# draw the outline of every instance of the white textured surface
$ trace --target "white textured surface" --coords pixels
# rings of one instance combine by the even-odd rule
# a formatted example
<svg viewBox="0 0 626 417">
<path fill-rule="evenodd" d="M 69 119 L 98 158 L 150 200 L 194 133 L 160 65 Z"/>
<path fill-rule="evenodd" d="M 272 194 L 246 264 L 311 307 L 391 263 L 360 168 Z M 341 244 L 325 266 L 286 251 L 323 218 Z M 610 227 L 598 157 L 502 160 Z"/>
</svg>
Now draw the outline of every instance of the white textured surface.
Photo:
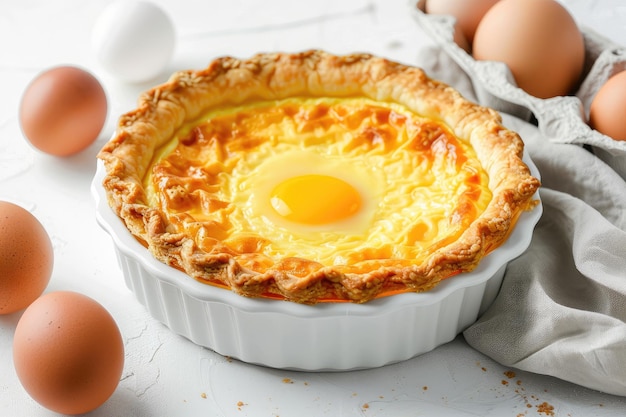
<svg viewBox="0 0 626 417">
<path fill-rule="evenodd" d="M 90 30 L 107 0 L 8 0 L 0 8 L 0 199 L 17 202 L 32 211 L 45 226 L 53 241 L 56 263 L 48 291 L 67 289 L 82 292 L 100 301 L 114 316 L 122 331 L 126 350 L 125 369 L 118 388 L 109 401 L 90 415 L 97 416 L 516 416 L 548 416 L 537 407 L 544 402 L 554 406 L 554 416 L 623 416 L 626 400 L 590 391 L 555 379 L 516 371 L 515 378 L 503 374 L 510 371 L 474 351 L 461 338 L 414 359 L 374 370 L 334 373 L 307 373 L 274 370 L 230 360 L 177 336 L 150 316 L 125 285 L 110 239 L 97 225 L 89 186 L 95 170 L 95 153 L 111 134 L 116 115 L 132 108 L 138 93 L 150 85 L 124 85 L 107 76 L 98 69 L 89 46 Z M 224 54 L 248 56 L 257 51 L 278 50 L 292 51 L 320 46 L 333 52 L 368 51 L 413 64 L 420 48 L 431 43 L 415 23 L 404 0 L 321 0 L 313 2 L 232 0 L 222 1 L 163 0 L 157 1 L 170 13 L 179 31 L 178 48 L 169 70 L 203 66 L 216 56 Z M 35 152 L 24 142 L 17 121 L 17 109 L 23 88 L 40 70 L 61 63 L 77 64 L 92 69 L 105 85 L 111 104 L 109 121 L 98 142 L 81 154 L 65 159 L 55 159 Z M 55 416 L 30 399 L 17 380 L 11 361 L 12 334 L 19 317 L 19 313 L 0 317 L 0 416 Z M 578 17 L 624 44 L 624 7 L 621 1 L 569 1 Z"/>
</svg>

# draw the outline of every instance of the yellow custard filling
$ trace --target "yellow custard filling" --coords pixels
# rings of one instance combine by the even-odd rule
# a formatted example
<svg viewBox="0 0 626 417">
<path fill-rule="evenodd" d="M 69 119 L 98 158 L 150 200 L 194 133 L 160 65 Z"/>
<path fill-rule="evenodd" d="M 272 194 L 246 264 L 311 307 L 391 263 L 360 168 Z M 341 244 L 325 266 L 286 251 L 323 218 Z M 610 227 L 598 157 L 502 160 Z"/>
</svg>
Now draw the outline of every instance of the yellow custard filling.
<svg viewBox="0 0 626 417">
<path fill-rule="evenodd" d="M 487 175 L 470 144 L 458 137 L 441 121 L 420 116 L 399 104 L 360 98 L 317 98 L 298 97 L 273 101 L 259 102 L 210 111 L 182 128 L 156 152 L 143 184 L 150 206 L 159 208 L 167 216 L 169 232 L 191 235 L 197 246 L 208 253 L 228 253 L 236 257 L 239 264 L 250 271 L 263 273 L 278 259 L 298 258 L 302 260 L 292 274 L 301 276 L 330 265 L 342 273 L 363 272 L 385 265 L 404 265 L 419 264 L 437 249 L 455 241 L 485 209 L 492 198 Z"/>
</svg>

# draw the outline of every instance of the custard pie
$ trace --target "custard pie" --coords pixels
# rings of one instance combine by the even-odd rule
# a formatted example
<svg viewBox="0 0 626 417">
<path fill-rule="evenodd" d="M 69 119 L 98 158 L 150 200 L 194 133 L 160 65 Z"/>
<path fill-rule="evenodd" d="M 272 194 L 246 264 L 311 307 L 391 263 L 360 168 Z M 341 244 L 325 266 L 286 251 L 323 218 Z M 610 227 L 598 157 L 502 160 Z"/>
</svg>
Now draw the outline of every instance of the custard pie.
<svg viewBox="0 0 626 417">
<path fill-rule="evenodd" d="M 456 90 L 427 76 L 421 69 L 366 54 L 336 56 L 319 50 L 292 54 L 259 54 L 245 61 L 229 57 L 215 59 L 205 70 L 177 72 L 166 82 L 141 95 L 137 108 L 121 117 L 115 134 L 98 155 L 107 170 L 103 183 L 109 204 L 131 233 L 159 260 L 204 283 L 231 290 L 243 296 L 276 298 L 302 303 L 351 301 L 359 303 L 400 293 L 428 291 L 441 281 L 474 269 L 483 258 L 506 240 L 521 213 L 534 207 L 534 195 L 540 184 L 522 160 L 523 143 L 518 135 L 503 126 L 498 113 L 465 100 Z"/>
</svg>

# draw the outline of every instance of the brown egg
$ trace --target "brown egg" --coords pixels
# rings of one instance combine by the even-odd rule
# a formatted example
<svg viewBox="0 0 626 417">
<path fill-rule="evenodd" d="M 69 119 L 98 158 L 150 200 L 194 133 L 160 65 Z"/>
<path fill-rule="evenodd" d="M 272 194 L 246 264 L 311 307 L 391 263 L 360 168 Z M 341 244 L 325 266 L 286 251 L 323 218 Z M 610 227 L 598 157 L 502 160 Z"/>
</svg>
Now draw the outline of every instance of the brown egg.
<svg viewBox="0 0 626 417">
<path fill-rule="evenodd" d="M 590 126 L 605 135 L 617 140 L 626 141 L 626 71 L 622 71 L 611 77 L 598 91 L 592 101 L 590 108 L 590 117 L 589 122 Z"/>
<path fill-rule="evenodd" d="M 25 310 L 16 327 L 13 344 L 13 357 L 16 373 L 24 388 L 33 399 L 48 409 L 65 414 L 81 414 L 95 409 L 109 399 L 119 383 L 124 364 L 124 346 L 120 332 L 113 318 L 105 308 L 93 299 L 79 293 L 66 291 L 59 291 L 42 295 Z"/>
<path fill-rule="evenodd" d="M 93 75 L 82 69 L 70 66 L 62 66 L 50 69 L 37 76 L 27 87 L 22 97 L 19 113 L 20 125 L 25 136 L 34 147 L 48 154 L 59 156 L 66 156 L 74 154 L 86 148 L 96 140 L 104 125 L 107 114 L 107 99 L 103 87 Z"/>
<path fill-rule="evenodd" d="M 52 273 L 54 257 L 51 241 L 46 231 L 40 222 L 27 210 L 12 203 L 0 201 L 0 314 L 9 314 L 25 308 L 44 292 Z"/>
<path fill-rule="evenodd" d="M 567 10 L 555 0 L 500 0 L 484 16 L 477 28 L 473 44 L 473 57 L 478 60 L 499 61 L 507 64 L 518 86 L 529 94 L 539 98 L 547 98 L 571 94 L 581 79 L 584 66 L 585 50 L 583 37 L 574 20 Z"/>
<path fill-rule="evenodd" d="M 486 13 L 498 0 L 427 0 L 425 7 L 426 13 L 435 14 L 452 15 L 456 20 L 456 26 L 461 33 L 470 45 L 472 44 L 477 26 Z"/>
</svg>

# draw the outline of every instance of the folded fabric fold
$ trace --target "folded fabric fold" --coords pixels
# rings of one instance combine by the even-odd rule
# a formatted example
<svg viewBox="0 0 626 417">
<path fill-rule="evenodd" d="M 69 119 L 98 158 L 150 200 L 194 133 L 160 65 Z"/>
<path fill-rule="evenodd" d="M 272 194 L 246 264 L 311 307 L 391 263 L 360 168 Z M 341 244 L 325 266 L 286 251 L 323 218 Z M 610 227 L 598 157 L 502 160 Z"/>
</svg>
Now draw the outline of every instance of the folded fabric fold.
<svg viewBox="0 0 626 417">
<path fill-rule="evenodd" d="M 508 265 L 500 293 L 493 304 L 478 321 L 464 332 L 464 337 L 471 346 L 502 364 L 531 372 L 548 375 L 611 394 L 626 396 L 626 182 L 604 162 L 580 146 L 552 142 L 541 135 L 536 127 L 511 116 L 503 115 L 505 125 L 519 133 L 526 143 L 530 156 L 540 171 L 543 185 L 540 193 L 544 211 L 535 231 L 532 243 L 527 251 Z M 475 99 L 471 82 L 458 66 L 437 48 L 421 51 L 418 62 L 431 76 L 450 84 L 471 99 Z"/>
</svg>

